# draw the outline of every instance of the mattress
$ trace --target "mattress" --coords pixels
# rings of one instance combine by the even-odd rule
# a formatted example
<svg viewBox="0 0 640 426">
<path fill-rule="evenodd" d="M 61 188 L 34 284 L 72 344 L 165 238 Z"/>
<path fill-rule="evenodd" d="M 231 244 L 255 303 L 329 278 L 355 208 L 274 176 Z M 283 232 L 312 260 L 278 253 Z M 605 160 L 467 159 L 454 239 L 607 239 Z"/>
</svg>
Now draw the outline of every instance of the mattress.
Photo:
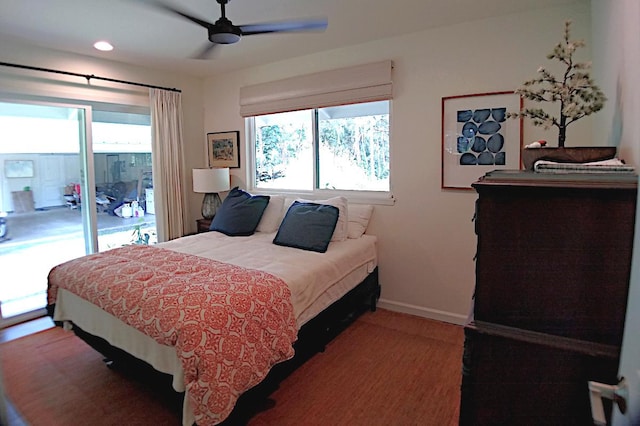
<svg viewBox="0 0 640 426">
<path fill-rule="evenodd" d="M 208 232 L 185 237 L 159 244 L 160 247 L 178 252 L 200 256 L 248 268 L 263 270 L 282 279 L 289 287 L 297 323 L 299 328 L 366 278 L 377 266 L 376 236 L 367 235 L 339 242 L 331 242 L 327 253 L 318 253 L 286 247 L 277 246 L 272 243 L 275 233 L 257 233 L 248 237 L 230 237 L 217 232 Z M 102 337 L 111 344 L 147 362 L 157 370 L 173 376 L 173 388 L 180 393 L 185 391 L 183 372 L 175 348 L 159 344 L 153 339 L 92 304 L 64 289 L 58 290 L 54 320 L 67 323 L 72 322 L 87 332 Z M 189 405 L 189 398 L 184 398 L 183 425 L 193 425 L 192 411 Z"/>
</svg>

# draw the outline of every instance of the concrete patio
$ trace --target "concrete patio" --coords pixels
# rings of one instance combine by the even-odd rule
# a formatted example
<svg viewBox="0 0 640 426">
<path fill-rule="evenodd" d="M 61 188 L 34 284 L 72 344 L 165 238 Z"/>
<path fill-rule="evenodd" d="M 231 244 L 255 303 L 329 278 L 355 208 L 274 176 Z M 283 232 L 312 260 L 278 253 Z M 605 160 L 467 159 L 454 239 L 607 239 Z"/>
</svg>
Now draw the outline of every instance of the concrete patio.
<svg viewBox="0 0 640 426">
<path fill-rule="evenodd" d="M 82 220 L 82 212 L 78 209 L 70 209 L 66 207 L 55 207 L 44 210 L 38 210 L 26 213 L 9 213 L 6 219 L 8 228 L 7 240 L 0 242 L 0 256 L 8 249 L 18 245 L 42 243 L 52 239 L 82 238 L 83 233 Z M 98 235 L 104 235 L 126 231 L 132 231 L 136 225 L 140 224 L 145 228 L 155 228 L 155 215 L 146 214 L 143 218 L 134 217 L 128 218 L 123 218 L 103 212 L 97 214 Z"/>
<path fill-rule="evenodd" d="M 6 218 L 8 227 L 7 239 L 0 243 L 0 298 L 3 318 L 14 316 L 27 311 L 44 307 L 46 303 L 47 276 L 50 269 L 59 264 L 85 254 L 81 210 L 60 207 L 26 213 L 11 214 Z M 133 233 L 136 225 L 141 225 L 142 230 L 152 235 L 151 242 L 156 242 L 155 223 L 155 215 L 147 215 L 141 218 L 122 218 L 99 212 L 97 221 L 98 227 L 98 244 L 101 251 L 131 243 L 134 238 Z"/>
</svg>

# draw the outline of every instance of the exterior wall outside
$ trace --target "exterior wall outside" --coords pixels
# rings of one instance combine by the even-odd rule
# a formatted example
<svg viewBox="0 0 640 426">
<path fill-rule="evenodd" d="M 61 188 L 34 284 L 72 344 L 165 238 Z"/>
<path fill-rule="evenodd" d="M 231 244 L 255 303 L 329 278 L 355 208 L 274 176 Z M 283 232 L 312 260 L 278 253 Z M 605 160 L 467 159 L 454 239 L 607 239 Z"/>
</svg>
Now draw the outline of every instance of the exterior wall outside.
<svg viewBox="0 0 640 426">
<path fill-rule="evenodd" d="M 0 154 L 0 182 L 2 185 L 2 199 L 0 199 L 0 211 L 15 211 L 12 200 L 12 192 L 17 191 L 22 191 L 25 187 L 29 187 L 33 193 L 35 208 L 39 208 L 65 205 L 64 194 L 64 186 L 70 183 L 79 181 L 78 170 L 79 159 L 78 154 Z M 5 178 L 4 165 L 6 160 L 27 160 L 33 162 L 34 175 L 32 177 L 12 178 Z M 42 161 L 50 161 L 53 156 L 56 160 L 57 166 L 58 194 L 43 194 L 41 181 L 44 173 L 45 167 Z"/>
</svg>

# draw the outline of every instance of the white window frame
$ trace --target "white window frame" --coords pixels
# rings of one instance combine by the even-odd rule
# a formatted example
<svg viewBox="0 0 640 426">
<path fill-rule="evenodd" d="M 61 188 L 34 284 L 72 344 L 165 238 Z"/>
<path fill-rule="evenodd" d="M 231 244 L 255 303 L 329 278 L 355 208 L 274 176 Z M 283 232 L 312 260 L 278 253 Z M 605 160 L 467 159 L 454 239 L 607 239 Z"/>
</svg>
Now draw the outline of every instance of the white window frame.
<svg viewBox="0 0 640 426">
<path fill-rule="evenodd" d="M 282 194 L 287 196 L 314 199 L 324 199 L 337 196 L 345 196 L 350 202 L 361 204 L 393 205 L 396 202 L 392 192 L 393 176 L 391 161 L 389 165 L 389 191 L 340 190 L 316 188 L 317 172 L 318 161 L 317 154 L 317 110 L 323 107 L 316 107 L 311 109 L 312 119 L 313 143 L 314 143 L 312 164 L 313 174 L 312 190 L 295 190 L 275 188 L 264 188 L 255 186 L 256 166 L 256 136 L 255 119 L 253 116 L 245 117 L 245 141 L 248 160 L 246 177 L 247 187 L 249 191 L 263 194 Z M 389 142 L 391 146 L 392 120 L 392 101 L 388 99 L 389 105 Z"/>
</svg>

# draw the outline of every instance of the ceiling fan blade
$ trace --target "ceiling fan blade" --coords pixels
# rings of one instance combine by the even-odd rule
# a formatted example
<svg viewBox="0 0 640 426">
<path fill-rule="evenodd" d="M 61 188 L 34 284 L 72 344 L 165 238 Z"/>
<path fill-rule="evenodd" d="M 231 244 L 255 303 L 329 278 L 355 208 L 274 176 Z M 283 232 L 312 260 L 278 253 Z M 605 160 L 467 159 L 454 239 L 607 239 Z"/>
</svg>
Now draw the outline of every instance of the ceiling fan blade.
<svg viewBox="0 0 640 426">
<path fill-rule="evenodd" d="M 239 26 L 243 35 L 250 35 L 270 33 L 283 32 L 321 31 L 323 31 L 328 27 L 328 22 L 326 18 L 319 18 L 315 19 L 310 19 L 294 21 L 287 21 L 255 24 L 243 25 Z"/>
<path fill-rule="evenodd" d="M 208 29 L 214 25 L 211 23 L 191 15 L 189 13 L 185 12 L 165 3 L 158 1 L 154 1 L 150 2 L 146 2 L 152 5 L 165 10 L 172 13 L 179 15 L 184 18 L 201 26 Z"/>
<path fill-rule="evenodd" d="M 265 34 L 269 33 L 306 32 L 312 31 L 319 32 L 326 30 L 328 25 L 328 21 L 326 17 L 297 20 L 270 22 L 238 26 L 234 25 L 225 15 L 225 5 L 231 0 L 216 0 L 221 7 L 221 17 L 213 23 L 204 20 L 192 15 L 186 11 L 177 8 L 161 0 L 138 0 L 140 2 L 179 16 L 207 29 L 209 42 L 193 55 L 190 57 L 194 59 L 207 59 L 217 47 L 218 44 L 233 44 L 237 42 L 245 35 Z"/>
<path fill-rule="evenodd" d="M 202 48 L 193 55 L 190 57 L 193 59 L 209 59 L 212 54 L 217 48 L 218 44 L 216 43 L 211 42 L 207 42 Z"/>
</svg>

